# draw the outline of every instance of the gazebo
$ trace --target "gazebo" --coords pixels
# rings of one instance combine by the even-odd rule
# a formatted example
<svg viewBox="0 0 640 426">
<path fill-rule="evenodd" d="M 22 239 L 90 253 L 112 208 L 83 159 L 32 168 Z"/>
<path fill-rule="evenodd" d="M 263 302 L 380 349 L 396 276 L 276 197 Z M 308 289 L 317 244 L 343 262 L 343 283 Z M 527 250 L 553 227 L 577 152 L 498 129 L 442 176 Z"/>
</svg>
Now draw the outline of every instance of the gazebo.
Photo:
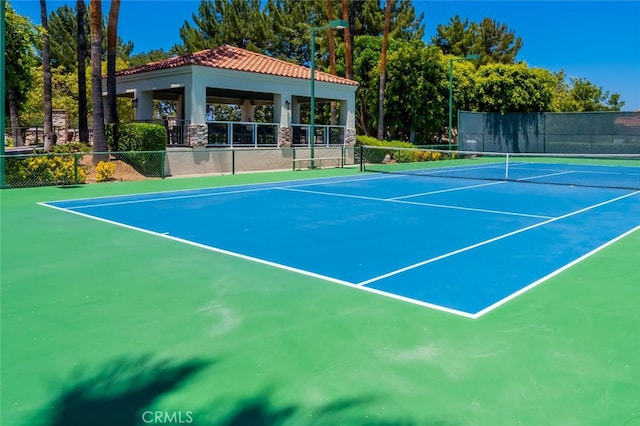
<svg viewBox="0 0 640 426">
<path fill-rule="evenodd" d="M 300 123 L 300 105 L 311 102 L 310 69 L 305 67 L 229 45 L 172 58 L 121 71 L 116 74 L 117 97 L 129 97 L 134 107 L 134 118 L 138 121 L 150 121 L 154 119 L 154 100 L 172 101 L 176 105 L 175 116 L 164 119 L 170 134 L 168 145 L 222 147 L 245 146 L 308 146 L 310 142 L 309 125 Z M 322 72 L 315 71 L 315 102 L 337 102 L 339 119 L 336 125 L 316 124 L 315 145 L 347 145 L 355 143 L 355 93 L 358 85 L 355 81 Z M 215 104 L 237 105 L 241 112 L 241 121 L 218 121 L 211 113 Z M 254 122 L 254 108 L 258 105 L 273 105 L 273 123 Z M 102 85 L 106 93 L 106 79 Z"/>
</svg>

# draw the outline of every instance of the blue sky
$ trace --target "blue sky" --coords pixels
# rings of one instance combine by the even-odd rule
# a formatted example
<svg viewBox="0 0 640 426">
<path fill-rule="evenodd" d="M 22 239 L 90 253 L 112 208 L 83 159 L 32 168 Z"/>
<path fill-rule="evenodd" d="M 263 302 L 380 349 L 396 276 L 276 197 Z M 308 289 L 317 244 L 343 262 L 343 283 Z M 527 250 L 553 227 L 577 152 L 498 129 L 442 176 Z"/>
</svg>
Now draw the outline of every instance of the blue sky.
<svg viewBox="0 0 640 426">
<path fill-rule="evenodd" d="M 517 57 L 531 66 L 544 68 L 554 71 L 564 70 L 568 76 L 584 78 L 612 93 L 619 93 L 625 103 L 623 110 L 628 111 L 640 110 L 640 1 L 455 1 L 413 0 L 418 13 L 424 12 L 425 37 L 428 41 L 435 32 L 438 24 L 447 24 L 454 15 L 478 22 L 486 16 L 506 25 L 523 39 L 524 44 Z M 201 1 L 183 0 L 122 0 L 120 13 L 119 34 L 123 39 L 133 41 L 135 53 L 161 48 L 167 50 L 180 42 L 179 29 L 185 21 L 193 22 L 192 15 L 196 11 Z M 14 9 L 20 14 L 29 16 L 34 23 L 39 23 L 39 0 L 9 0 Z M 47 0 L 49 12 L 63 4 L 75 5 L 75 1 L 59 1 Z M 108 12 L 110 2 L 105 0 L 103 4 L 104 13 Z"/>
</svg>

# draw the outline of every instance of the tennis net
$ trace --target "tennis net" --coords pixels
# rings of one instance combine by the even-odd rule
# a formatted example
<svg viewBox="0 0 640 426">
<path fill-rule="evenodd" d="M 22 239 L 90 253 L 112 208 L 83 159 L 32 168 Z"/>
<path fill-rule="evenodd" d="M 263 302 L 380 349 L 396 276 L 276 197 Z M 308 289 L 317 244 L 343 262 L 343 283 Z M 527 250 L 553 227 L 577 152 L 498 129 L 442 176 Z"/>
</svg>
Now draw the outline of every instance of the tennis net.
<svg viewBox="0 0 640 426">
<path fill-rule="evenodd" d="M 640 189 L 640 154 L 583 155 L 579 154 L 534 154 L 436 150 L 428 149 L 370 146 L 360 146 L 361 171 L 402 174 L 448 178 L 459 178 L 489 180 L 503 180 L 533 183 L 633 189 Z"/>
</svg>

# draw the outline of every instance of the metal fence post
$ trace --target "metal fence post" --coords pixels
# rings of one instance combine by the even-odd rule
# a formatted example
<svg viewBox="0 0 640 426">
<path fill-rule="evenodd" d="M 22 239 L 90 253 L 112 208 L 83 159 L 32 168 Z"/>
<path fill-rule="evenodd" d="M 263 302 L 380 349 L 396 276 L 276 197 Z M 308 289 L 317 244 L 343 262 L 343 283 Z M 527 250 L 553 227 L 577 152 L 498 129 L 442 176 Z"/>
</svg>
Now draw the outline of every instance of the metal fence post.
<svg viewBox="0 0 640 426">
<path fill-rule="evenodd" d="M 76 186 L 79 182 L 78 175 L 78 168 L 79 162 L 78 155 L 79 154 L 75 153 L 73 154 L 72 154 L 74 158 L 74 183 Z"/>
<path fill-rule="evenodd" d="M 292 146 L 292 155 L 293 171 L 295 171 L 296 159 L 296 148 Z"/>
<path fill-rule="evenodd" d="M 166 175 L 165 164 L 166 166 L 166 157 L 167 153 L 166 148 L 163 152 L 162 150 L 161 170 L 161 178 L 164 179 L 165 179 Z"/>
</svg>

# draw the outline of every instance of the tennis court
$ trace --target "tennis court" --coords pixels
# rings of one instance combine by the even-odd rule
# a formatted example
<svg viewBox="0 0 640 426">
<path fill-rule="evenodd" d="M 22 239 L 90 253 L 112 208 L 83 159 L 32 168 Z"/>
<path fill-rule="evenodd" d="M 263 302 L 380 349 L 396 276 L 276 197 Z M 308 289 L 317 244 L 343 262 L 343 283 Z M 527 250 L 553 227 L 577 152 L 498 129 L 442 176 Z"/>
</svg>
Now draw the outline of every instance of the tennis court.
<svg viewBox="0 0 640 426">
<path fill-rule="evenodd" d="M 220 188 L 45 203 L 44 205 L 212 250 L 461 315 L 475 318 L 608 244 L 640 227 L 640 190 L 523 184 L 518 182 L 579 175 L 604 176 L 605 184 L 610 184 L 612 176 L 624 183 L 638 179 L 638 168 L 627 167 L 618 174 L 618 168 L 565 164 L 527 163 L 511 165 L 510 170 L 516 182 L 488 180 L 502 168 L 497 162 L 482 165 L 430 168 L 430 177 L 405 174 L 366 174 L 355 177 Z M 474 180 L 448 178 L 454 171 L 465 177 L 472 171 L 479 177 Z M 346 240 L 351 241 L 348 251 L 341 248 Z M 456 270 L 459 264 L 465 265 L 464 270 Z"/>
<path fill-rule="evenodd" d="M 65 189 L 49 188 L 3 191 L 3 424 L 142 424 L 145 410 L 189 416 L 193 424 L 485 424 L 596 424 L 638 421 L 640 371 L 636 365 L 638 256 L 640 244 L 640 191 L 626 185 L 536 185 L 489 176 L 466 179 L 442 175 L 447 162 L 435 176 L 417 176 L 401 166 L 402 174 L 325 170 L 138 183 Z M 550 165 L 511 167 L 509 179 L 543 181 Z M 29 254 L 37 248 L 48 254 L 37 263 Z M 637 168 L 623 178 L 624 182 L 637 180 Z"/>
</svg>

